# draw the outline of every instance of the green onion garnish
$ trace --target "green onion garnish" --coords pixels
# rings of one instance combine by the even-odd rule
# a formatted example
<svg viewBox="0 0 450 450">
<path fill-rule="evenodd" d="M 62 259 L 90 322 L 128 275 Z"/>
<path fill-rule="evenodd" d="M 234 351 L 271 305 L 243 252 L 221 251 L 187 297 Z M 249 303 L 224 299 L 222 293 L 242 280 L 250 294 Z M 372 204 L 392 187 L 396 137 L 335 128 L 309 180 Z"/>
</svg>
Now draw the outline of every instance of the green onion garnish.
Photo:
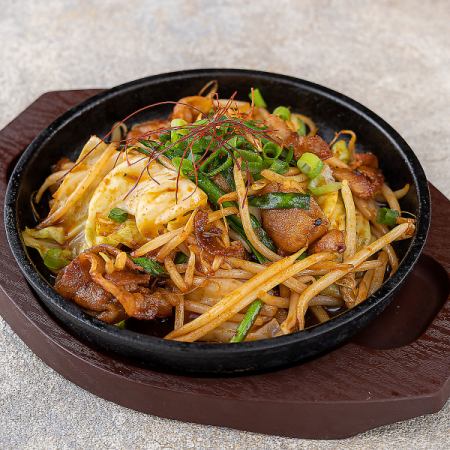
<svg viewBox="0 0 450 450">
<path fill-rule="evenodd" d="M 179 252 L 175 255 L 174 262 L 176 264 L 183 264 L 187 262 L 188 260 L 188 256 L 181 252 Z"/>
<path fill-rule="evenodd" d="M 319 157 L 312 153 L 307 152 L 303 153 L 299 160 L 297 161 L 297 165 L 301 172 L 306 175 L 311 179 L 313 179 L 318 176 L 321 172 L 323 168 L 323 162 Z"/>
<path fill-rule="evenodd" d="M 254 88 L 256 89 L 253 89 L 253 99 L 252 96 L 252 92 L 250 92 L 249 96 L 250 100 L 253 100 L 255 106 L 258 107 L 266 108 L 268 106 L 267 105 L 262 96 L 258 88 Z"/>
<path fill-rule="evenodd" d="M 302 209 L 309 209 L 310 205 L 310 194 L 291 193 L 273 192 L 259 196 L 250 196 L 248 200 L 249 201 L 249 205 L 263 209 L 291 209 L 295 208 Z"/>
<path fill-rule="evenodd" d="M 287 107 L 283 106 L 278 106 L 280 107 L 275 108 L 273 112 L 273 114 L 279 117 L 283 120 L 285 121 L 289 120 L 291 116 L 291 112 L 290 111 Z"/>
<path fill-rule="evenodd" d="M 305 123 L 301 119 L 297 119 L 297 134 L 301 136 L 306 136 L 307 132 L 307 131 Z"/>
<path fill-rule="evenodd" d="M 287 162 L 277 159 L 273 161 L 273 163 L 268 168 L 274 172 L 281 174 L 285 173 L 289 168 L 289 164 Z"/>
<path fill-rule="evenodd" d="M 121 321 L 115 324 L 114 324 L 117 328 L 121 329 L 125 329 L 126 325 L 126 319 L 125 319 Z"/>
<path fill-rule="evenodd" d="M 230 341 L 232 343 L 242 342 L 244 340 L 255 321 L 263 305 L 262 300 L 257 299 L 251 303 L 249 307 L 237 329 L 235 334 Z"/>
<path fill-rule="evenodd" d="M 254 151 L 237 149 L 239 150 L 235 150 L 235 156 L 236 158 L 241 157 L 244 161 L 255 162 L 262 162 L 263 160 L 261 156 L 255 152 Z"/>
<path fill-rule="evenodd" d="M 269 160 L 272 161 L 276 159 L 280 156 L 282 152 L 282 148 L 278 145 L 273 142 L 269 141 L 269 142 L 265 143 L 263 147 L 263 156 L 265 160 Z"/>
<path fill-rule="evenodd" d="M 283 156 L 282 156 L 284 160 L 287 164 L 290 164 L 293 158 L 294 154 L 293 147 L 291 146 L 289 146 L 289 148 L 283 152 Z"/>
<path fill-rule="evenodd" d="M 132 258 L 133 262 L 138 265 L 142 267 L 146 272 L 154 276 L 167 276 L 167 272 L 166 271 L 162 265 L 156 261 L 146 257 L 139 257 L 137 258 Z"/>
<path fill-rule="evenodd" d="M 324 177 L 320 175 L 311 180 L 308 185 L 309 190 L 313 195 L 318 196 L 334 192 L 342 188 L 342 183 L 338 182 L 334 182 L 326 183 Z"/>
<path fill-rule="evenodd" d="M 223 150 L 219 150 L 210 155 L 200 166 L 200 170 L 204 173 L 209 177 L 212 177 L 233 166 L 233 162 L 232 157 L 227 151 Z M 220 158 L 223 154 L 226 158 L 224 162 L 220 162 Z"/>
<path fill-rule="evenodd" d="M 331 149 L 332 149 L 333 154 L 341 160 L 347 163 L 350 161 L 351 155 L 346 142 L 343 140 L 338 140 L 338 141 L 334 143 Z"/>
<path fill-rule="evenodd" d="M 397 219 L 400 215 L 398 211 L 384 207 L 378 210 L 377 215 L 377 219 L 376 219 L 378 223 L 386 225 L 390 227 L 394 227 L 397 223 Z"/>
<path fill-rule="evenodd" d="M 120 208 L 114 208 L 110 210 L 108 217 L 109 218 L 114 221 L 118 223 L 122 223 L 126 221 L 128 217 L 128 213 L 122 209 Z"/>
<path fill-rule="evenodd" d="M 178 128 L 174 130 L 171 130 L 171 142 L 173 143 L 177 141 L 181 136 L 186 135 L 190 132 L 187 128 Z M 189 124 L 183 119 L 179 118 L 177 119 L 173 119 L 170 124 L 171 128 L 178 127 L 183 127 Z"/>
<path fill-rule="evenodd" d="M 54 270 L 58 270 L 68 265 L 70 261 L 66 257 L 68 253 L 67 251 L 64 251 L 58 248 L 50 248 L 45 254 L 43 259 L 44 263 L 49 269 Z"/>
</svg>

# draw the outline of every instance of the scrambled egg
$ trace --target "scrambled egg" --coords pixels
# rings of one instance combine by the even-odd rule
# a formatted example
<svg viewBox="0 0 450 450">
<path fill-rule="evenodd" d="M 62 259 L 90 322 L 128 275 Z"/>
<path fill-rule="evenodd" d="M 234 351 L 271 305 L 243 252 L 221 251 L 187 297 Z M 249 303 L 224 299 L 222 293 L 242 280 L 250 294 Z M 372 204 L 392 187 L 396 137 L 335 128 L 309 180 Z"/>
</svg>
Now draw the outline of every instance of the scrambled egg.
<svg viewBox="0 0 450 450">
<path fill-rule="evenodd" d="M 345 222 L 346 218 L 345 207 L 339 191 L 337 191 L 317 197 L 317 201 L 330 223 L 330 229 L 336 229 L 345 232 Z M 363 247 L 368 245 L 372 241 L 370 225 L 369 221 L 356 210 L 356 222 L 357 244 L 357 250 L 359 250 Z"/>
<path fill-rule="evenodd" d="M 345 208 L 342 200 L 338 191 L 333 192 L 316 197 L 316 199 L 323 212 L 329 221 L 330 223 L 329 229 L 336 229 L 341 231 L 345 231 Z"/>
</svg>

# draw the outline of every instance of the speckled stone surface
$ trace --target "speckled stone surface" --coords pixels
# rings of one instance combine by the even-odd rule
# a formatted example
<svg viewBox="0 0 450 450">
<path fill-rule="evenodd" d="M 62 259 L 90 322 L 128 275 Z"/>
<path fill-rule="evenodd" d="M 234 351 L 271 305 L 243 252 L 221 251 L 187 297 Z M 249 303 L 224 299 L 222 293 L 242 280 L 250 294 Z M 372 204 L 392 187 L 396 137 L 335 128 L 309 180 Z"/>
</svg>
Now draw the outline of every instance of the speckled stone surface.
<svg viewBox="0 0 450 450">
<path fill-rule="evenodd" d="M 283 73 L 311 80 L 347 94 L 375 111 L 396 128 L 417 153 L 430 180 L 449 197 L 450 193 L 450 25 L 450 1 L 327 1 L 323 0 L 293 1 L 140 1 L 18 1 L 0 0 L 0 86 L 0 129 L 44 91 L 111 86 L 148 75 L 189 68 L 214 67 L 252 68 Z M 311 441 L 281 438 L 177 422 L 136 413 L 93 396 L 67 381 L 43 364 L 0 318 L 0 449 L 26 448 L 53 449 L 97 448 L 132 449 L 237 448 L 279 449 L 284 448 L 363 449 L 367 448 L 426 449 L 448 448 L 450 440 L 450 408 L 448 404 L 440 413 L 377 429 L 344 441 Z"/>
</svg>

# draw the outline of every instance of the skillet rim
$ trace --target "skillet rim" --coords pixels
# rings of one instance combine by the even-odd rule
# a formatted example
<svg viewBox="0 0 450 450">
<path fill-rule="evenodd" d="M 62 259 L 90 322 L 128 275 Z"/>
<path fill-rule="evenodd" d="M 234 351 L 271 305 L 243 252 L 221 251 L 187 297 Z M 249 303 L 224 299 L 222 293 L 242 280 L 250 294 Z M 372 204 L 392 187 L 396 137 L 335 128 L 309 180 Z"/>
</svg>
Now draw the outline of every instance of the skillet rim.
<svg viewBox="0 0 450 450">
<path fill-rule="evenodd" d="M 8 243 L 21 271 L 32 286 L 40 295 L 45 297 L 64 315 L 68 315 L 82 326 L 88 326 L 116 342 L 124 341 L 147 353 L 156 346 L 173 350 L 188 351 L 203 356 L 238 354 L 250 352 L 269 350 L 298 342 L 306 342 L 339 330 L 345 330 L 353 322 L 359 319 L 388 300 L 401 285 L 416 264 L 424 246 L 430 223 L 430 196 L 425 173 L 416 155 L 399 133 L 380 117 L 358 102 L 336 91 L 309 81 L 291 76 L 255 70 L 221 68 L 217 69 L 197 69 L 165 73 L 146 77 L 119 85 L 91 97 L 70 109 L 55 120 L 34 139 L 22 154 L 10 176 L 5 197 L 4 220 Z M 418 203 L 418 219 L 416 232 L 399 266 L 398 271 L 364 302 L 352 309 L 321 324 L 302 331 L 273 338 L 249 342 L 243 342 L 238 345 L 201 343 L 189 343 L 170 341 L 128 330 L 120 330 L 86 314 L 76 305 L 60 296 L 34 266 L 27 254 L 20 235 L 17 212 L 19 206 L 16 200 L 20 185 L 20 175 L 33 155 L 62 128 L 70 123 L 73 119 L 105 102 L 117 95 L 145 86 L 154 87 L 160 82 L 177 82 L 175 80 L 209 75 L 213 76 L 242 75 L 292 84 L 299 87 L 336 102 L 360 116 L 380 131 L 399 148 L 402 159 L 409 167 L 417 193 Z"/>
</svg>

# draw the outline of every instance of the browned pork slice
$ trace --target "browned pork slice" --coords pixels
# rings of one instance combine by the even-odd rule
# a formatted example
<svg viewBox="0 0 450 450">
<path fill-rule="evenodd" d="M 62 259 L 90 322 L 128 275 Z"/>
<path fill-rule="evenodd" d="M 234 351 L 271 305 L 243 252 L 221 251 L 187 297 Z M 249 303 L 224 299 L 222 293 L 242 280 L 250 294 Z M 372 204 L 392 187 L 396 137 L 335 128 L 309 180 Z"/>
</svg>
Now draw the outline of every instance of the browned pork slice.
<svg viewBox="0 0 450 450">
<path fill-rule="evenodd" d="M 246 254 L 245 250 L 241 242 L 237 241 L 232 242 L 229 247 L 225 247 L 221 240 L 222 230 L 212 224 L 208 224 L 208 212 L 204 209 L 199 209 L 196 214 L 194 221 L 194 232 L 197 245 L 204 251 L 211 255 L 233 256 L 241 258 L 245 258 Z"/>
<path fill-rule="evenodd" d="M 89 313 L 99 319 L 107 323 L 116 323 L 126 318 L 125 312 L 119 301 L 106 291 L 99 285 L 93 282 L 89 273 L 90 265 L 89 261 L 77 258 L 59 272 L 55 284 L 55 290 L 63 297 L 74 302 Z"/>
<path fill-rule="evenodd" d="M 299 159 L 303 153 L 308 152 L 316 155 L 323 160 L 332 156 L 332 153 L 327 143 L 320 136 L 301 136 L 297 133 L 291 130 L 283 120 L 277 116 L 270 114 L 265 120 L 266 125 L 269 127 L 268 133 L 281 145 L 285 147 L 293 146 L 295 159 Z"/>
<path fill-rule="evenodd" d="M 156 119 L 141 123 L 130 130 L 127 135 L 127 139 L 130 144 L 134 144 L 140 140 L 153 139 L 157 139 L 166 129 L 170 128 L 170 120 L 164 119 Z"/>
<path fill-rule="evenodd" d="M 310 199 L 310 206 L 308 210 L 294 208 L 292 209 L 273 209 L 261 210 L 261 214 L 263 227 L 280 251 L 285 254 L 294 253 L 303 247 L 312 243 L 322 236 L 327 232 L 329 223 L 326 217 L 312 196 Z M 295 190 L 282 189 L 280 183 L 271 183 L 261 190 L 261 194 L 266 194 L 270 192 L 295 192 Z"/>
<path fill-rule="evenodd" d="M 363 199 L 370 199 L 374 197 L 376 193 L 380 191 L 384 182 L 384 178 L 381 171 L 377 168 L 366 166 L 361 166 L 356 169 L 338 168 L 333 169 L 333 174 L 336 179 L 340 181 L 347 180 L 350 188 L 353 194 Z"/>
<path fill-rule="evenodd" d="M 355 153 L 354 156 L 352 163 L 350 165 L 352 169 L 356 169 L 361 166 L 371 167 L 374 168 L 378 168 L 379 166 L 378 159 L 374 154 L 370 152 L 365 152 L 367 153 Z"/>
<path fill-rule="evenodd" d="M 200 114 L 206 114 L 213 108 L 213 103 L 211 97 L 197 96 L 191 96 L 180 99 L 174 107 L 171 118 L 174 119 L 182 119 L 189 123 L 194 122 Z"/>
<path fill-rule="evenodd" d="M 346 247 L 345 244 L 345 240 L 343 232 L 339 230 L 329 230 L 325 235 L 315 242 L 311 249 L 311 253 L 328 252 L 334 252 L 343 253 Z"/>
<path fill-rule="evenodd" d="M 59 272 L 55 284 L 56 291 L 64 297 L 76 303 L 90 314 L 107 323 L 115 323 L 127 317 L 134 317 L 139 319 L 150 320 L 156 317 L 165 317 L 172 314 L 172 305 L 169 301 L 163 289 L 151 290 L 149 286 L 151 275 L 140 272 L 141 268 L 129 260 L 123 270 L 105 273 L 105 262 L 97 253 L 101 251 L 110 255 L 119 251 L 112 248 L 109 252 L 109 246 L 101 245 L 83 252 L 68 265 Z"/>
<path fill-rule="evenodd" d="M 324 160 L 332 156 L 332 153 L 327 143 L 319 136 L 305 136 L 307 137 L 297 135 L 295 138 L 294 149 L 294 155 L 296 159 L 299 159 L 303 153 L 307 152 L 312 153 L 319 157 L 320 159 Z"/>
</svg>

